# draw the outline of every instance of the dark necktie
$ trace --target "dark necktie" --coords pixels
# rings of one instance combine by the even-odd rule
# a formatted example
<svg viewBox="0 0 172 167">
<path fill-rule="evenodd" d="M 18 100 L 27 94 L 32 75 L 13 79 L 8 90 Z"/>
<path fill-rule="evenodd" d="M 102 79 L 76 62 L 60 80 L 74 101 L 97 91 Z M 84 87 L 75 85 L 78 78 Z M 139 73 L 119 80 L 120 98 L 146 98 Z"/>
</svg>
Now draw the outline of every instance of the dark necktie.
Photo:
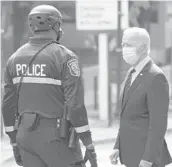
<svg viewBox="0 0 172 167">
<path fill-rule="evenodd" d="M 132 69 L 129 74 L 125 84 L 123 95 L 123 101 L 128 92 L 130 87 L 132 78 L 132 74 L 137 70 L 133 69 Z"/>
</svg>

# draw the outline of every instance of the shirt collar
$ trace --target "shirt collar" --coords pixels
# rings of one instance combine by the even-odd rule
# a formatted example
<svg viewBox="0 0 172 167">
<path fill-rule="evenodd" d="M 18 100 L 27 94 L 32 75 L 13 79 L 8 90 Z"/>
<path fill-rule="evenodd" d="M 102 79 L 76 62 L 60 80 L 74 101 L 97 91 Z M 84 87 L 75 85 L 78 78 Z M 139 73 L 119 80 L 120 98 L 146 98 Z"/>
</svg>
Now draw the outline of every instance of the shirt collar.
<svg viewBox="0 0 172 167">
<path fill-rule="evenodd" d="M 53 39 L 52 38 L 44 37 L 30 37 L 29 39 L 29 43 L 33 43 L 40 44 L 47 43 L 53 41 Z"/>
<path fill-rule="evenodd" d="M 140 60 L 140 62 L 135 68 L 136 72 L 138 73 L 142 72 L 141 71 L 145 66 L 151 59 L 150 56 L 145 57 L 141 62 Z M 134 68 L 133 66 L 132 68 Z"/>
</svg>

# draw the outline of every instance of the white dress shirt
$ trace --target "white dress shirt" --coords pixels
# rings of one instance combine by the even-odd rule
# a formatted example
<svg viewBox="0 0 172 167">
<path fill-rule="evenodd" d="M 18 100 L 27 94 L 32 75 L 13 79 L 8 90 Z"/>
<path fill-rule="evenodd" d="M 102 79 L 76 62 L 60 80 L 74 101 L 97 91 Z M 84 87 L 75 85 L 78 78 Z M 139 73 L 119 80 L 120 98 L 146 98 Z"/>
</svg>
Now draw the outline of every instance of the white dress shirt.
<svg viewBox="0 0 172 167">
<path fill-rule="evenodd" d="M 142 60 L 135 68 L 133 67 L 131 68 L 133 68 L 137 71 L 133 73 L 131 83 L 132 85 L 133 82 L 139 74 L 141 71 L 145 66 L 151 59 L 148 55 L 147 57 Z"/>
</svg>

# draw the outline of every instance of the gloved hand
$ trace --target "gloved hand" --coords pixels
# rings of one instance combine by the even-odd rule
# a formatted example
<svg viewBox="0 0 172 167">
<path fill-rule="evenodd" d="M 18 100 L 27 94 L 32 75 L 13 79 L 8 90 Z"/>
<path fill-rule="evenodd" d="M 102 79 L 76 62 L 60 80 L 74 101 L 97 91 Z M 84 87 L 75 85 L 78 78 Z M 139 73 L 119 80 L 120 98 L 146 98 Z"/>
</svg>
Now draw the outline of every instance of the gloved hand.
<svg viewBox="0 0 172 167">
<path fill-rule="evenodd" d="M 97 163 L 97 156 L 95 152 L 95 150 L 93 145 L 90 146 L 92 147 L 88 146 L 86 147 L 85 156 L 84 155 L 84 160 L 85 164 L 89 159 L 90 165 L 91 163 L 91 167 L 97 167 L 98 166 Z"/>
<path fill-rule="evenodd" d="M 11 132 L 7 132 L 5 133 L 9 136 L 11 144 L 13 149 L 13 153 L 15 160 L 17 164 L 17 165 L 22 166 L 23 166 L 21 156 L 19 150 L 19 148 L 16 143 L 16 137 L 17 131 L 16 130 Z"/>
<path fill-rule="evenodd" d="M 22 159 L 19 151 L 19 147 L 16 145 L 14 146 L 13 147 L 13 153 L 15 160 L 17 164 L 17 165 L 22 166 L 23 166 Z"/>
<path fill-rule="evenodd" d="M 75 167 L 86 167 L 84 161 L 83 160 L 81 161 L 77 162 L 72 166 Z"/>
</svg>

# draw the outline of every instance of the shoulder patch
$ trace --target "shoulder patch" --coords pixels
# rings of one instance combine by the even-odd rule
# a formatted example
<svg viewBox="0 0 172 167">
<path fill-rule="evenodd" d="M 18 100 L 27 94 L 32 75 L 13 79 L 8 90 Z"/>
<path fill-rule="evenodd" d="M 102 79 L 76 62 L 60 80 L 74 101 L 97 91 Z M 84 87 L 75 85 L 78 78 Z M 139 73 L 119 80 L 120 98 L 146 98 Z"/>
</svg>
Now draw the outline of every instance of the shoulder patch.
<svg viewBox="0 0 172 167">
<path fill-rule="evenodd" d="M 59 44 L 60 48 L 62 48 L 65 53 L 71 57 L 75 57 L 76 58 L 77 57 L 76 54 L 69 49 L 64 46 L 63 45 Z"/>
<path fill-rule="evenodd" d="M 67 49 L 67 52 L 69 56 L 77 58 L 76 57 L 76 56 L 71 50 Z"/>
<path fill-rule="evenodd" d="M 77 59 L 70 59 L 72 60 L 68 60 L 67 65 L 69 69 L 71 75 L 74 76 L 80 76 L 80 70 L 79 66 L 78 61 Z"/>
</svg>

